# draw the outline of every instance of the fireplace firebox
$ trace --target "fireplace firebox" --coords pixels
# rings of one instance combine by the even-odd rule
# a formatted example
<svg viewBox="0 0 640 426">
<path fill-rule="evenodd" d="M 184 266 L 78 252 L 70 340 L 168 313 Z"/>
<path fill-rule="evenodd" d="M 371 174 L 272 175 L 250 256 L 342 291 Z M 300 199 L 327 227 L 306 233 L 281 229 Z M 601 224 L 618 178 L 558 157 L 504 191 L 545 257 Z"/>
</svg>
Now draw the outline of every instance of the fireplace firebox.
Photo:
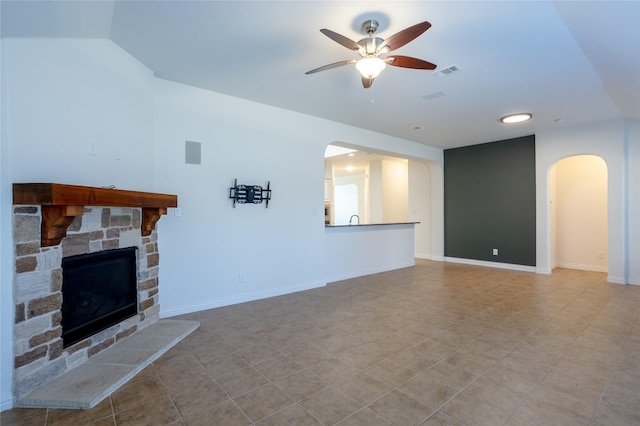
<svg viewBox="0 0 640 426">
<path fill-rule="evenodd" d="M 63 278 L 62 283 L 62 331 L 63 347 L 66 348 L 109 327 L 137 314 L 137 294 L 136 247 L 129 247 L 67 257 L 62 259 Z"/>
</svg>

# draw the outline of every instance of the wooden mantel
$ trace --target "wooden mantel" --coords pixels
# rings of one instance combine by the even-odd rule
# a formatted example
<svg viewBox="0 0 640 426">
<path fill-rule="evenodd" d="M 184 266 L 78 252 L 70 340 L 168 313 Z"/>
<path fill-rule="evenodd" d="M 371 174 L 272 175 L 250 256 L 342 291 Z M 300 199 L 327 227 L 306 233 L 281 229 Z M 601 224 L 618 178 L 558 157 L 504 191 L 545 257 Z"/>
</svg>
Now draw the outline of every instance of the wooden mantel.
<svg viewBox="0 0 640 426">
<path fill-rule="evenodd" d="M 169 207 L 177 207 L 177 195 L 140 192 L 114 189 L 50 183 L 13 183 L 13 205 L 40 205 L 42 210 L 41 246 L 50 246 L 59 244 L 66 235 L 66 230 L 75 217 L 84 214 L 84 206 L 127 207 L 142 207 L 142 223 L 141 232 L 143 236 L 148 236 L 155 229 L 155 225 L 162 215 L 166 214 Z"/>
</svg>

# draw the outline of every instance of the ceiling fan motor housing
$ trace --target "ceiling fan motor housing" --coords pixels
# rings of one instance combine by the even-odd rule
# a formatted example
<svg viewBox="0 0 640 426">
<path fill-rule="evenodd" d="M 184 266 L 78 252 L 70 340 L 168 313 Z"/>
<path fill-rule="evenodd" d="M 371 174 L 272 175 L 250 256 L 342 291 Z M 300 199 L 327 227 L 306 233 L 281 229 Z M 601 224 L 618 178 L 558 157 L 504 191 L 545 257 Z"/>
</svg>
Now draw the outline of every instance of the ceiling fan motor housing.
<svg viewBox="0 0 640 426">
<path fill-rule="evenodd" d="M 384 39 L 376 37 L 368 37 L 360 40 L 358 43 L 360 46 L 359 52 L 361 56 L 365 57 L 379 54 L 384 46 Z"/>
</svg>

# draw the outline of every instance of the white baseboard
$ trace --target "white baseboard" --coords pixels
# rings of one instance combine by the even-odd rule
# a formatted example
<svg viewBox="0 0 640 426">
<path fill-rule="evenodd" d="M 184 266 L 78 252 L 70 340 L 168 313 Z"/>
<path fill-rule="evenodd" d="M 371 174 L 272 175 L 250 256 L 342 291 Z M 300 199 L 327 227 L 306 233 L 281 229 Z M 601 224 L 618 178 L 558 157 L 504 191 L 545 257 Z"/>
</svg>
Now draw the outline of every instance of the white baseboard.
<svg viewBox="0 0 640 426">
<path fill-rule="evenodd" d="M 451 257 L 445 257 L 445 262 L 457 263 L 470 265 L 487 267 L 503 269 L 513 270 L 527 272 L 537 272 L 536 267 L 530 266 L 497 262 L 484 261 L 472 259 L 457 258 Z"/>
<path fill-rule="evenodd" d="M 207 300 L 196 304 L 184 305 L 163 310 L 161 306 L 160 318 L 166 318 L 216 308 L 273 297 L 312 289 L 325 286 L 326 282 L 315 282 L 297 286 L 253 292 L 224 298 Z"/>
<path fill-rule="evenodd" d="M 350 279 L 389 271 L 403 268 L 415 266 L 415 261 L 411 261 L 411 262 L 388 265 L 382 267 L 374 268 L 363 269 L 343 274 L 331 276 L 326 278 L 326 282 L 330 283 Z"/>
<path fill-rule="evenodd" d="M 627 284 L 625 277 L 621 277 L 609 275 L 607 277 L 607 282 L 610 283 L 616 284 L 620 284 L 624 285 Z"/>
<path fill-rule="evenodd" d="M 414 256 L 415 258 L 428 260 L 437 261 L 443 261 L 446 259 L 442 256 L 427 254 L 419 253 L 415 253 Z"/>
<path fill-rule="evenodd" d="M 567 262 L 558 262 L 557 267 L 573 269 L 596 272 L 608 272 L 608 266 L 594 265 L 582 264 Z"/>
<path fill-rule="evenodd" d="M 633 278 L 633 277 L 629 279 L 628 284 L 632 285 L 636 285 L 640 286 L 640 278 Z"/>
<path fill-rule="evenodd" d="M 10 391 L 6 393 L 0 395 L 0 411 L 4 411 L 13 408 L 13 395 Z"/>
</svg>

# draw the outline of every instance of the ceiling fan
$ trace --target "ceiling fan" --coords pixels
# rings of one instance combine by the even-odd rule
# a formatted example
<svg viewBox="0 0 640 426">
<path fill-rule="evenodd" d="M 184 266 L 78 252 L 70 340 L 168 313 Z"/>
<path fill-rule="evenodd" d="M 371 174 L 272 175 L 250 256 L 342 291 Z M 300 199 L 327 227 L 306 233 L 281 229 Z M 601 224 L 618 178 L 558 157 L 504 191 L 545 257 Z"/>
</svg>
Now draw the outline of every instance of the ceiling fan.
<svg viewBox="0 0 640 426">
<path fill-rule="evenodd" d="M 306 72 L 307 75 L 346 65 L 355 63 L 358 70 L 361 74 L 363 88 L 368 88 L 372 86 L 374 80 L 387 65 L 406 68 L 432 70 L 436 68 L 435 64 L 418 58 L 396 55 L 380 57 L 388 52 L 398 49 L 416 38 L 430 28 L 431 24 L 425 21 L 407 28 L 386 39 L 373 36 L 379 26 L 378 21 L 372 19 L 364 22 L 361 29 L 368 36 L 356 42 L 328 29 L 320 29 L 322 33 L 344 47 L 357 52 L 361 58 L 345 60 L 329 64 Z"/>
</svg>

